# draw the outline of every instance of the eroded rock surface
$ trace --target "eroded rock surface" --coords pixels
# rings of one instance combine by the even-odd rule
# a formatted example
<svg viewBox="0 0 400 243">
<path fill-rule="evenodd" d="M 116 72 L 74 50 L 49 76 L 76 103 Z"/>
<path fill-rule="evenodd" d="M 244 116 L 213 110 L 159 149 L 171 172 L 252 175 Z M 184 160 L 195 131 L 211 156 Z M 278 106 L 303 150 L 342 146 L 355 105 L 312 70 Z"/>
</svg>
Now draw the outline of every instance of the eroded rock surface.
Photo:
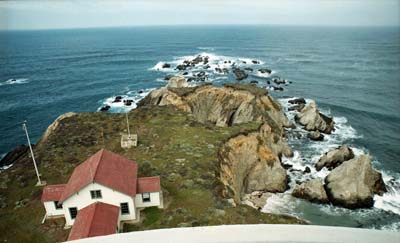
<svg viewBox="0 0 400 243">
<path fill-rule="evenodd" d="M 229 126 L 255 121 L 267 121 L 274 129 L 283 126 L 290 126 L 291 124 L 283 112 L 280 104 L 267 94 L 266 90 L 249 85 L 227 84 L 223 87 L 215 87 L 211 85 L 204 85 L 195 87 L 177 88 L 161 88 L 153 91 L 145 98 L 139 102 L 138 106 L 155 105 L 161 106 L 168 105 L 172 105 L 184 111 L 191 113 L 196 121 L 203 123 L 213 123 L 218 126 Z"/>
<path fill-rule="evenodd" d="M 295 120 L 300 124 L 303 125 L 306 130 L 311 131 L 317 131 L 317 130 L 324 133 L 329 134 L 334 130 L 334 123 L 333 119 L 324 115 L 324 114 L 320 113 L 315 102 L 311 101 L 295 116 Z"/>
<path fill-rule="evenodd" d="M 343 145 L 338 148 L 330 151 L 324 154 L 319 160 L 315 166 L 317 170 L 318 171 L 319 171 L 324 167 L 326 167 L 331 170 L 335 168 L 345 161 L 349 160 L 354 158 L 354 154 L 351 148 L 346 145 Z"/>
<path fill-rule="evenodd" d="M 329 201 L 328 197 L 324 188 L 324 186 L 322 182 L 318 179 L 312 179 L 314 180 L 307 181 L 300 184 L 297 184 L 293 190 L 292 195 L 299 198 L 305 199 L 312 202 L 321 203 L 328 203 Z"/>
<path fill-rule="evenodd" d="M 381 173 L 373 169 L 370 155 L 361 155 L 350 160 L 344 162 L 330 173 L 325 179 L 325 189 L 330 200 L 334 204 L 349 208 L 355 208 L 372 207 L 374 202 L 372 197 L 376 194 L 382 195 L 386 191 L 386 187 L 383 181 Z"/>
<path fill-rule="evenodd" d="M 280 134 L 274 134 L 268 124 L 263 124 L 260 128 L 258 132 L 254 132 L 249 134 L 242 134 L 232 138 L 222 145 L 219 151 L 220 169 L 220 180 L 224 186 L 223 196 L 228 197 L 233 197 L 236 203 L 240 203 L 243 195 L 256 191 L 271 192 L 282 192 L 286 190 L 288 180 L 286 172 L 282 166 L 279 158 L 281 155 L 292 156 L 292 151 L 288 146 L 281 138 Z"/>
</svg>

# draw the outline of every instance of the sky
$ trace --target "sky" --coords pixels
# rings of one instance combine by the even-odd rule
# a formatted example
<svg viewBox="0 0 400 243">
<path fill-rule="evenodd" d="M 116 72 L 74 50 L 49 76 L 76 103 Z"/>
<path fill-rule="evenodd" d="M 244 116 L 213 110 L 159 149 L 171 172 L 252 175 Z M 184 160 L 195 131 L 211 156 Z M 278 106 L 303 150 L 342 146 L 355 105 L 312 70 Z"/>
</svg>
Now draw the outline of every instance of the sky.
<svg viewBox="0 0 400 243">
<path fill-rule="evenodd" d="M 240 24 L 247 25 L 311 25 L 334 26 L 400 26 L 400 0 L 254 0 L 143 0 L 85 1 L 78 0 L 62 1 L 20 1 L 0 1 L 0 30 L 31 29 L 51 29 L 101 27 L 124 26 L 178 25 L 236 25 Z"/>
</svg>

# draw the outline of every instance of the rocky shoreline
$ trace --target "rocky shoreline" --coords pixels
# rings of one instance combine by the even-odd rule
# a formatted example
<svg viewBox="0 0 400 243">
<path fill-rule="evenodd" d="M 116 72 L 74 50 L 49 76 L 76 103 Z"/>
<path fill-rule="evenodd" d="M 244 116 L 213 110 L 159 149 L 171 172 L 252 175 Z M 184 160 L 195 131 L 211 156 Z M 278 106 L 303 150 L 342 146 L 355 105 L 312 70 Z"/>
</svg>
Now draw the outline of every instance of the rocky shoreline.
<svg viewBox="0 0 400 243">
<path fill-rule="evenodd" d="M 220 163 L 219 180 L 223 184 L 222 197 L 232 198 L 235 204 L 241 203 L 246 194 L 283 192 L 288 191 L 288 176 L 281 160 L 282 156 L 289 157 L 294 156 L 291 148 L 287 145 L 285 136 L 293 126 L 287 118 L 279 104 L 262 89 L 253 87 L 253 94 L 250 98 L 241 94 L 239 84 L 225 86 L 225 90 L 233 87 L 237 91 L 229 91 L 229 103 L 225 100 L 226 93 L 221 92 L 222 89 L 207 85 L 194 87 L 184 94 L 178 94 L 167 87 L 152 92 L 139 105 L 171 105 L 190 113 L 201 123 L 211 122 L 218 126 L 228 126 L 253 121 L 259 121 L 263 122 L 258 131 L 247 134 L 240 134 L 228 140 L 219 149 L 219 159 Z M 312 180 L 297 184 L 293 190 L 292 195 L 296 197 L 319 203 L 330 203 L 348 208 L 364 208 L 373 206 L 373 198 L 375 194 L 382 195 L 386 190 L 381 174 L 372 168 L 372 164 L 369 155 L 361 155 L 355 158 L 351 148 L 344 145 L 323 155 L 315 166 L 318 171 L 325 167 L 333 171 L 322 181 L 316 178 Z M 294 121 L 303 126 L 304 130 L 309 131 L 309 138 L 316 141 L 322 141 L 324 134 L 331 134 L 335 129 L 335 124 L 332 118 L 321 113 L 314 101 L 307 103 L 303 97 L 287 101 L 292 105 L 289 109 L 298 111 Z M 259 196 L 256 200 L 256 208 L 260 208 Z M 169 82 L 169 86 L 178 87 L 173 83 Z M 245 198 L 252 202 L 251 197 Z M 260 95 L 253 95 L 257 91 Z M 259 104 L 264 104 L 260 108 Z M 267 112 L 259 112 L 263 110 Z"/>
</svg>

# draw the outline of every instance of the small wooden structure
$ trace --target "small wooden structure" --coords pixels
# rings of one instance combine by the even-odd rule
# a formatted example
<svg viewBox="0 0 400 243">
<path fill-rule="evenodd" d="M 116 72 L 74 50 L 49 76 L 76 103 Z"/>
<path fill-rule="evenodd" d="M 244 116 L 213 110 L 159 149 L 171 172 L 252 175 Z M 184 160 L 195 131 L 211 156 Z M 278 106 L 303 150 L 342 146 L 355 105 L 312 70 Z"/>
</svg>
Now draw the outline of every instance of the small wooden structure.
<svg viewBox="0 0 400 243">
<path fill-rule="evenodd" d="M 128 149 L 132 147 L 136 147 L 137 145 L 138 138 L 137 134 L 130 134 L 129 122 L 128 118 L 128 114 L 126 113 L 127 128 L 128 134 L 123 134 L 121 137 L 121 147 L 124 148 L 128 148 Z"/>
<path fill-rule="evenodd" d="M 137 134 L 129 135 L 131 134 L 123 134 L 121 137 L 121 147 L 123 148 L 127 148 L 136 147 L 137 145 Z"/>
</svg>

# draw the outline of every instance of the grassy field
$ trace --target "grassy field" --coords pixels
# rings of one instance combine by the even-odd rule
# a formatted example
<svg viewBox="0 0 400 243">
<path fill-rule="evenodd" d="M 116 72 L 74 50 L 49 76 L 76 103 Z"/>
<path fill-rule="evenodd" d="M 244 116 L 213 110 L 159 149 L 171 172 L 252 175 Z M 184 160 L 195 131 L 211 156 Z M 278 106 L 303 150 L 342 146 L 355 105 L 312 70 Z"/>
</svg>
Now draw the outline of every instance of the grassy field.
<svg viewBox="0 0 400 243">
<path fill-rule="evenodd" d="M 139 176 L 161 175 L 161 181 L 166 209 L 149 208 L 141 212 L 141 223 L 124 226 L 124 232 L 139 230 L 162 228 L 230 224 L 281 223 L 304 223 L 300 220 L 286 216 L 263 214 L 252 208 L 245 206 L 232 207 L 225 199 L 220 198 L 218 191 L 218 182 L 216 178 L 218 167 L 217 151 L 222 142 L 235 134 L 254 130 L 259 127 L 260 123 L 252 123 L 224 128 L 196 123 L 189 115 L 171 107 L 144 107 L 129 112 L 130 132 L 138 134 L 138 147 L 127 150 L 120 148 L 121 133 L 126 133 L 125 114 L 82 113 L 64 120 L 45 142 L 36 146 L 35 151 L 43 179 L 49 184 L 66 183 L 75 166 L 102 148 L 120 154 L 138 162 L 139 166 Z M 8 170 L 0 173 L 0 198 L 6 202 L 7 206 L 0 209 L 0 242 L 53 242 L 66 240 L 69 232 L 63 229 L 63 219 L 48 220 L 45 224 L 41 224 L 45 211 L 40 201 L 41 188 L 35 187 L 36 179 L 31 162 L 16 164 Z"/>
</svg>

